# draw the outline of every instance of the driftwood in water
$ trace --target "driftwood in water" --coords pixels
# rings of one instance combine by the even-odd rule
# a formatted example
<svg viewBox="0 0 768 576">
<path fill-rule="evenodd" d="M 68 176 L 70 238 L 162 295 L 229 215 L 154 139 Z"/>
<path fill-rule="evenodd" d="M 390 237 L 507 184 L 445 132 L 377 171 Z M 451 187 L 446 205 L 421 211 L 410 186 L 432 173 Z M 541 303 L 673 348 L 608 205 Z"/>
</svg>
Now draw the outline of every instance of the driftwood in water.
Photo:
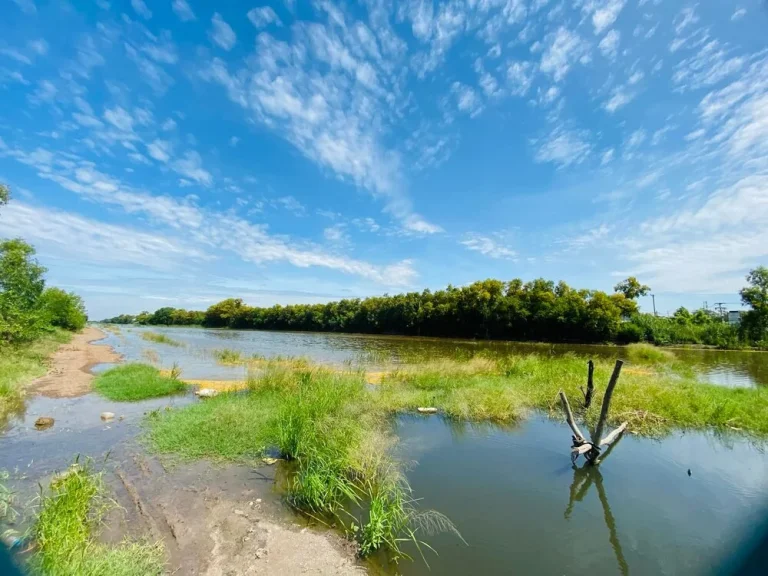
<svg viewBox="0 0 768 576">
<path fill-rule="evenodd" d="M 572 438 L 573 442 L 571 455 L 574 462 L 580 455 L 584 455 L 588 462 L 594 464 L 599 463 L 599 457 L 601 450 L 600 446 L 611 446 L 626 430 L 628 423 L 624 422 L 616 429 L 603 438 L 602 435 L 607 419 L 613 392 L 617 384 L 621 371 L 623 361 L 617 360 L 602 402 L 600 415 L 591 442 L 587 440 L 577 425 L 564 391 L 559 392 L 560 401 L 568 423 L 573 433 Z M 588 383 L 588 389 L 584 399 L 586 403 L 588 392 L 591 403 L 591 394 L 593 390 L 590 386 L 592 379 L 593 364 L 590 360 L 589 368 L 590 372 Z"/>
<path fill-rule="evenodd" d="M 575 439 L 582 443 L 586 442 L 585 438 L 576 423 L 568 401 L 564 391 L 560 390 L 559 395 L 561 404 L 565 413 L 567 422 L 571 428 Z"/>
<path fill-rule="evenodd" d="M 594 372 L 594 362 L 590 359 L 588 362 L 588 377 L 586 391 L 582 387 L 582 392 L 584 396 L 584 408 L 587 409 L 591 406 L 591 403 L 594 392 L 593 374 Z"/>
</svg>

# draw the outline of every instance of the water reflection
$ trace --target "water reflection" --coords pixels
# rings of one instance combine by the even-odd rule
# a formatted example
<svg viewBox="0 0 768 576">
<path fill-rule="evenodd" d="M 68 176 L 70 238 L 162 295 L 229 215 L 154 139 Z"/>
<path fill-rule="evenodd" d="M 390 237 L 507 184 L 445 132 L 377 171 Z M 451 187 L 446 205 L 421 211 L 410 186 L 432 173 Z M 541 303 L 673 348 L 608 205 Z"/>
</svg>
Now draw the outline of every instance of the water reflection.
<svg viewBox="0 0 768 576">
<path fill-rule="evenodd" d="M 582 501 L 594 484 L 603 512 L 604 521 L 609 533 L 609 541 L 617 562 L 620 573 L 625 576 L 629 573 L 629 566 L 623 552 L 616 525 L 616 521 L 612 512 L 604 486 L 603 477 L 598 466 L 594 466 L 586 462 L 580 467 L 573 465 L 573 480 L 570 486 L 569 501 L 564 514 L 565 520 L 570 520 L 575 504 Z M 601 457 L 601 462 L 605 461 L 613 450 L 620 443 L 621 437 L 612 444 Z"/>
</svg>

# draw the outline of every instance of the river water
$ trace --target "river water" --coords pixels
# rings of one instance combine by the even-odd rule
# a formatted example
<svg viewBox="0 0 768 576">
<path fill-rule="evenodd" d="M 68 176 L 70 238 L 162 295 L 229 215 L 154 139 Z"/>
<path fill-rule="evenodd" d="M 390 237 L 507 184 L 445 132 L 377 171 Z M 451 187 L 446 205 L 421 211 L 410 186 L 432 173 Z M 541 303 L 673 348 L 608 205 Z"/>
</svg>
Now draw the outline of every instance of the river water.
<svg viewBox="0 0 768 576">
<path fill-rule="evenodd" d="M 713 571 L 768 512 L 768 458 L 761 447 L 740 437 L 723 437 L 708 433 L 677 433 L 661 441 L 624 436 L 598 469 L 573 467 L 569 458 L 570 432 L 566 425 L 534 414 L 517 427 L 459 424 L 434 416 L 402 416 L 393 421 L 399 439 L 398 454 L 407 465 L 407 477 L 420 508 L 437 510 L 451 519 L 467 543 L 452 534 L 422 536 L 438 553 L 425 552 L 429 569 L 412 546 L 405 547 L 417 560 L 393 565 L 379 557 L 368 564 L 373 573 L 416 575 L 517 574 L 587 575 L 604 574 L 701 574 Z M 322 334 L 151 328 L 185 344 L 178 348 L 141 339 L 144 328 L 130 327 L 105 339 L 129 361 L 153 359 L 166 368 L 178 361 L 186 378 L 219 379 L 243 377 L 243 368 L 217 366 L 209 351 L 228 347 L 249 355 L 300 355 L 324 363 L 375 362 L 420 356 L 471 354 L 482 348 L 503 353 L 518 351 L 560 354 L 570 351 L 593 357 L 616 358 L 622 350 L 615 347 L 570 347 Z M 26 411 L 0 438 L 0 469 L 14 469 L 26 475 L 28 481 L 66 465 L 76 453 L 97 458 L 135 439 L 144 413 L 154 409 L 173 409 L 197 400 L 189 396 L 117 405 L 92 394 L 78 399 L 30 398 Z M 765 371 L 768 355 L 690 350 L 674 351 L 693 364 L 705 380 L 728 386 L 767 386 Z M 56 427 L 42 432 L 34 431 L 33 420 L 40 415 L 56 416 Z M 107 409 L 126 418 L 104 424 L 96 416 Z"/>
<path fill-rule="evenodd" d="M 110 334 L 105 342 L 111 345 L 129 361 L 147 361 L 146 350 L 154 350 L 162 367 L 170 368 L 175 361 L 183 368 L 185 377 L 193 379 L 234 379 L 243 377 L 243 367 L 221 366 L 212 361 L 210 351 L 218 349 L 231 349 L 240 351 L 245 356 L 256 354 L 268 357 L 279 356 L 303 356 L 315 362 L 334 364 L 357 362 L 373 365 L 413 358 L 429 358 L 472 355 L 482 351 L 496 354 L 529 353 L 558 355 L 573 353 L 592 358 L 616 359 L 622 356 L 622 348 L 615 346 L 544 344 L 501 342 L 300 332 L 278 332 L 167 327 L 123 327 L 118 334 Z M 729 387 L 747 387 L 768 386 L 768 353 L 744 351 L 726 351 L 703 349 L 669 349 L 680 359 L 695 369 L 701 381 Z M 185 345 L 178 347 L 155 344 L 142 339 L 141 332 L 162 333 Z"/>
</svg>

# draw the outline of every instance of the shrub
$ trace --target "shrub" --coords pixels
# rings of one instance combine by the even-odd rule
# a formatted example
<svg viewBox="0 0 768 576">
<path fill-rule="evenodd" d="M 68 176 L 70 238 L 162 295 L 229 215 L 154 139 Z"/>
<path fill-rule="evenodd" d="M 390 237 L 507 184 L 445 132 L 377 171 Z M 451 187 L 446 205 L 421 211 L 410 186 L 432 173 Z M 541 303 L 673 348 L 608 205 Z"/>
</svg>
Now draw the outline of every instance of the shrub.
<svg viewBox="0 0 768 576">
<path fill-rule="evenodd" d="M 617 332 L 616 337 L 616 341 L 620 344 L 628 344 L 640 342 L 643 339 L 644 333 L 643 329 L 635 324 L 631 323 L 623 323 Z"/>
<path fill-rule="evenodd" d="M 85 327 L 87 320 L 87 314 L 83 303 L 81 297 L 74 293 L 65 291 L 58 288 L 52 287 L 44 290 L 40 298 L 40 305 L 46 318 L 51 325 L 72 331 L 77 331 L 81 330 Z"/>
</svg>

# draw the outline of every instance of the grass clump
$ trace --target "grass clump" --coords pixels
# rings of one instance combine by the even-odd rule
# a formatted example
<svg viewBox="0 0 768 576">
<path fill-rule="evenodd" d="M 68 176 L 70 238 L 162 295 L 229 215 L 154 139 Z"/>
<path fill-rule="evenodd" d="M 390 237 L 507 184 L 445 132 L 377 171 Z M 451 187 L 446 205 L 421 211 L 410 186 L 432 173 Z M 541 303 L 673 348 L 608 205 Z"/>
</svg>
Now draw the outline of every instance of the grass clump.
<svg viewBox="0 0 768 576">
<path fill-rule="evenodd" d="M 653 345 L 645 343 L 634 343 L 626 346 L 626 356 L 630 361 L 638 363 L 647 363 L 656 364 L 673 363 L 676 359 L 673 353 Z"/>
<path fill-rule="evenodd" d="M 118 401 L 135 401 L 181 393 L 186 389 L 186 385 L 178 379 L 162 375 L 157 368 L 143 364 L 125 364 L 111 369 L 99 375 L 94 381 L 94 388 L 101 394 L 111 400 Z"/>
<path fill-rule="evenodd" d="M 226 365 L 234 365 L 243 363 L 245 359 L 239 350 L 229 349 L 218 349 L 211 352 L 213 356 L 219 364 Z"/>
<path fill-rule="evenodd" d="M 175 347 L 179 347 L 184 346 L 182 342 L 175 340 L 166 335 L 161 333 L 151 332 L 141 332 L 141 338 L 145 340 L 157 343 L 164 344 Z"/>
<path fill-rule="evenodd" d="M 72 337 L 72 333 L 59 329 L 55 329 L 32 343 L 16 345 L 6 345 L 0 344 L 0 428 L 4 425 L 10 414 L 23 408 L 24 384 L 46 373 L 48 359 L 58 348 L 62 344 L 69 342 Z"/>
<path fill-rule="evenodd" d="M 247 393 L 225 393 L 204 402 L 169 413 L 156 413 L 148 419 L 147 439 L 155 450 L 188 458 L 206 457 L 229 460 L 254 460 L 269 451 L 276 451 L 288 462 L 289 475 L 285 483 L 288 502 L 296 509 L 322 522 L 344 526 L 357 539 L 361 555 L 367 555 L 384 546 L 395 558 L 401 556 L 400 542 L 416 537 L 417 531 L 409 522 L 417 516 L 415 507 L 409 507 L 408 487 L 403 481 L 392 481 L 396 465 L 389 458 L 391 442 L 386 433 L 387 423 L 383 412 L 371 404 L 363 373 L 359 371 L 340 372 L 322 368 L 293 369 L 278 361 L 266 363 L 264 370 L 249 372 Z M 399 506 L 399 521 L 383 521 L 378 512 L 370 513 L 371 505 L 391 516 Z"/>
<path fill-rule="evenodd" d="M 37 550 L 29 562 L 34 573 L 46 576 L 84 575 L 91 576 L 143 576 L 163 573 L 163 551 L 161 545 L 126 542 L 116 548 L 95 543 L 94 534 L 103 515 L 110 506 L 110 502 L 105 498 L 101 474 L 94 473 L 88 464 L 82 466 L 76 463 L 69 470 L 53 479 L 49 494 L 43 497 L 39 516 L 32 532 L 37 542 Z"/>
</svg>

